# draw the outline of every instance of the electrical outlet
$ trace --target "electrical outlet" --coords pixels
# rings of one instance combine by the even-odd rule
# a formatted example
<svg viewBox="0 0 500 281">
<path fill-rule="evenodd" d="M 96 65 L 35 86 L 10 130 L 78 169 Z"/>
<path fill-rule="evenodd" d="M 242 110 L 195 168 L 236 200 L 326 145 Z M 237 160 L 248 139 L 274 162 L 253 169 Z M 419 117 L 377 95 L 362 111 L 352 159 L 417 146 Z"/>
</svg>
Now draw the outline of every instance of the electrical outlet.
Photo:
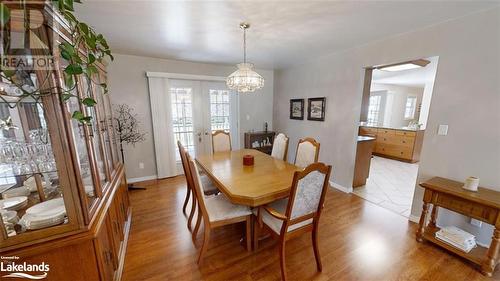
<svg viewBox="0 0 500 281">
<path fill-rule="evenodd" d="M 482 225 L 482 221 L 480 221 L 476 219 L 471 218 L 470 221 L 471 224 L 475 226 L 480 228 Z"/>
<path fill-rule="evenodd" d="M 145 163 L 141 162 L 140 161 L 139 166 L 140 169 L 144 169 L 144 164 Z"/>
</svg>

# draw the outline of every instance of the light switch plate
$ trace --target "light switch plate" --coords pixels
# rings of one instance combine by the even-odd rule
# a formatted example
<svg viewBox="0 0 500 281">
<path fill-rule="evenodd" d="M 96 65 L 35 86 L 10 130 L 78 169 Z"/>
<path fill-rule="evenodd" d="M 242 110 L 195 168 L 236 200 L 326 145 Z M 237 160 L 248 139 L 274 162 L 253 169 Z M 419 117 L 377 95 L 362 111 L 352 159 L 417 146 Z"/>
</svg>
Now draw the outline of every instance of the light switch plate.
<svg viewBox="0 0 500 281">
<path fill-rule="evenodd" d="M 447 135 L 448 129 L 448 125 L 439 125 L 438 131 L 438 135 L 445 136 Z"/>
</svg>

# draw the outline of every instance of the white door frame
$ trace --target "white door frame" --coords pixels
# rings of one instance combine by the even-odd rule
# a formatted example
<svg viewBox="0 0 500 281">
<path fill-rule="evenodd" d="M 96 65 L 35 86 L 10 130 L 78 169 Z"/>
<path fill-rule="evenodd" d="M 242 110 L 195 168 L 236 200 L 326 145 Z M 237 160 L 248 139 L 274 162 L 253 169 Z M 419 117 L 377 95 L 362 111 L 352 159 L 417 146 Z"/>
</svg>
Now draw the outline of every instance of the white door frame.
<svg viewBox="0 0 500 281">
<path fill-rule="evenodd" d="M 159 78 L 173 79 L 182 80 L 187 80 L 210 81 L 214 81 L 218 82 L 222 81 L 226 82 L 226 77 L 220 76 L 203 75 L 189 74 L 176 73 L 162 72 L 152 72 L 148 71 L 145 73 L 148 78 L 152 77 Z M 236 133 L 237 131 L 237 136 L 235 136 L 237 141 L 237 147 L 241 146 L 240 145 L 240 126 L 239 122 L 240 118 L 239 101 L 239 94 L 236 93 L 237 100 L 236 100 L 238 107 L 238 113 L 236 117 L 237 122 L 236 127 L 237 125 Z M 155 129 L 153 124 L 153 126 L 153 132 Z"/>
</svg>

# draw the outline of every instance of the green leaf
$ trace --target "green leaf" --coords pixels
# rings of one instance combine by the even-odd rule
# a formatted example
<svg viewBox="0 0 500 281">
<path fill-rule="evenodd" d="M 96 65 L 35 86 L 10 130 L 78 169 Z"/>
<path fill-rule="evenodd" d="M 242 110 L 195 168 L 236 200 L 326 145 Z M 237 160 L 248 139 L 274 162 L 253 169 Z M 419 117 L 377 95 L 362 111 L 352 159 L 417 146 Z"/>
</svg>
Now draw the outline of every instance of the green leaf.
<svg viewBox="0 0 500 281">
<path fill-rule="evenodd" d="M 1 3 L 0 4 L 0 25 L 3 26 L 7 24 L 10 18 L 10 10 L 5 4 Z"/>
<path fill-rule="evenodd" d="M 75 83 L 74 78 L 72 74 L 67 74 L 65 71 L 64 74 L 64 80 L 65 84 L 68 89 L 72 89 L 75 85 Z"/>
<path fill-rule="evenodd" d="M 88 47 L 93 50 L 94 49 L 96 48 L 96 40 L 95 36 L 91 35 L 85 37 L 85 41 Z"/>
<path fill-rule="evenodd" d="M 112 55 L 110 50 L 108 49 L 104 51 L 110 58 L 113 62 L 114 58 L 113 55 Z"/>
<path fill-rule="evenodd" d="M 91 64 L 95 62 L 96 61 L 96 57 L 91 53 L 89 53 L 88 56 L 88 64 Z"/>
<path fill-rule="evenodd" d="M 73 57 L 76 53 L 74 46 L 69 43 L 65 42 L 64 42 L 59 45 L 59 49 L 61 50 L 61 54 L 62 56 L 64 52 L 65 53 L 64 55 L 71 57 Z M 70 58 L 67 59 L 68 61 Z M 66 56 L 65 58 L 66 60 Z"/>
<path fill-rule="evenodd" d="M 78 25 L 79 28 L 81 32 L 85 35 L 89 34 L 89 29 L 88 25 L 82 22 L 81 21 Z"/>
<path fill-rule="evenodd" d="M 66 11 L 63 13 L 65 18 L 72 23 L 76 23 L 77 21 L 76 17 L 75 17 L 71 11 Z"/>
<path fill-rule="evenodd" d="M 67 10 L 74 11 L 73 2 L 73 0 L 58 0 L 60 1 L 64 1 L 64 6 Z"/>
<path fill-rule="evenodd" d="M 85 117 L 83 113 L 79 111 L 74 111 L 72 115 L 72 118 L 77 120 L 79 121 L 83 119 Z"/>
<path fill-rule="evenodd" d="M 70 64 L 65 68 L 64 72 L 71 75 L 76 75 L 81 74 L 83 73 L 83 69 L 82 69 L 81 65 L 74 64 Z"/>
<path fill-rule="evenodd" d="M 92 65 L 88 65 L 86 69 L 86 73 L 88 76 L 92 76 L 93 73 L 98 73 L 98 69 L 94 66 Z"/>
<path fill-rule="evenodd" d="M 82 100 L 82 103 L 88 107 L 92 107 L 96 104 L 98 103 L 92 98 L 86 98 Z"/>
<path fill-rule="evenodd" d="M 11 77 L 14 75 L 15 75 L 16 71 L 15 70 L 11 70 L 3 69 L 2 71 L 6 77 L 10 78 Z"/>
<path fill-rule="evenodd" d="M 61 96 L 63 101 L 66 102 L 68 100 L 72 97 L 73 97 L 73 95 L 68 93 L 63 93 Z"/>
</svg>

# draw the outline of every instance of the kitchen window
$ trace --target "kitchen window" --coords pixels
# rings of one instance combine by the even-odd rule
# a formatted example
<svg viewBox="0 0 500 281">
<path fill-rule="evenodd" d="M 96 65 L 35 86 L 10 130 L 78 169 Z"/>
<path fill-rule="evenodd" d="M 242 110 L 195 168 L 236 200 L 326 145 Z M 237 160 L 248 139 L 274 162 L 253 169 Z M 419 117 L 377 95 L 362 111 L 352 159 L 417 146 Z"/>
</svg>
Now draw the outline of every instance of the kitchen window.
<svg viewBox="0 0 500 281">
<path fill-rule="evenodd" d="M 367 120 L 368 124 L 373 125 L 378 125 L 379 121 L 380 105 L 381 100 L 381 96 L 379 95 L 371 95 L 369 101 L 368 115 Z"/>
<path fill-rule="evenodd" d="M 408 96 L 406 101 L 404 118 L 407 119 L 414 119 L 415 117 L 416 106 L 417 98 L 416 96 Z"/>
</svg>

